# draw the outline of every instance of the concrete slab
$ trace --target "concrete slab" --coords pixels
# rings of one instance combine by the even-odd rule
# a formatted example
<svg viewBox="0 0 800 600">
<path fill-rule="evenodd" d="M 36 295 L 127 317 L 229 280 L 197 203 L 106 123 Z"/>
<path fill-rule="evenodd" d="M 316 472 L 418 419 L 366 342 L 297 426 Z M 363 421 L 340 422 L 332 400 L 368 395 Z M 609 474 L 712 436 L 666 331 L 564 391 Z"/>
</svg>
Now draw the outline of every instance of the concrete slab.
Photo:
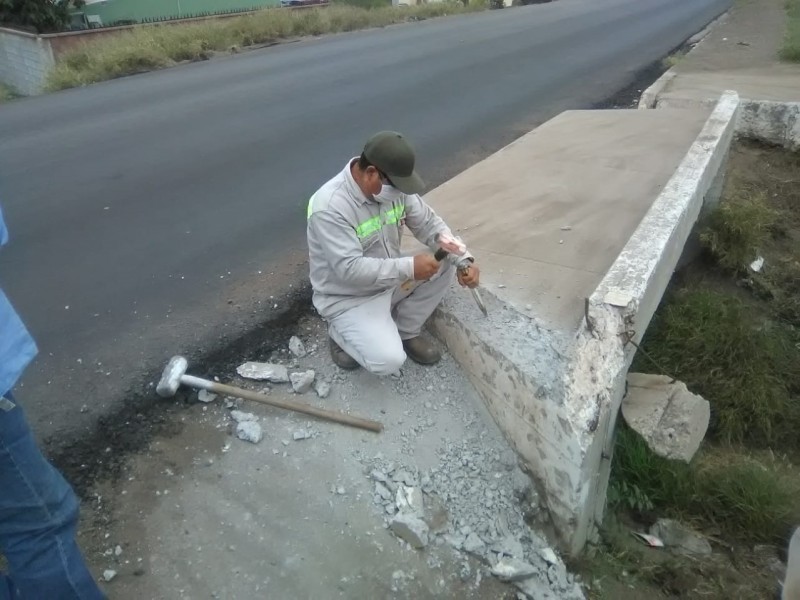
<svg viewBox="0 0 800 600">
<path fill-rule="evenodd" d="M 682 99 L 692 101 L 689 105 L 704 103 L 713 105 L 722 93 L 727 90 L 735 89 L 743 100 L 762 100 L 778 102 L 800 102 L 800 66 L 792 65 L 773 65 L 766 68 L 738 69 L 710 72 L 705 71 L 691 72 L 680 72 L 666 85 L 664 90 L 658 97 L 658 102 L 661 106 L 678 107 Z"/>
<path fill-rule="evenodd" d="M 582 318 L 584 299 L 589 296 L 681 161 L 708 116 L 710 108 L 691 111 L 644 111 L 630 110 L 565 112 L 427 194 L 426 199 L 466 241 L 472 253 L 479 257 L 484 285 L 501 300 L 558 331 L 574 330 Z"/>
</svg>

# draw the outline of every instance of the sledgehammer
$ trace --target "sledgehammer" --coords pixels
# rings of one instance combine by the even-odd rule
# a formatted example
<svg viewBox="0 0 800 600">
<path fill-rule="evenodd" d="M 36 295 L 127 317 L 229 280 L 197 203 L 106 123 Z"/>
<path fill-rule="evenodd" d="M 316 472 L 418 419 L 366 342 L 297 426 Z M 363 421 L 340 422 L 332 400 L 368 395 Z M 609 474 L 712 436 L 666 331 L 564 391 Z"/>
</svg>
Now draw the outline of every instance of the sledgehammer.
<svg viewBox="0 0 800 600">
<path fill-rule="evenodd" d="M 158 395 L 165 398 L 174 396 L 181 384 L 198 389 L 202 389 L 219 394 L 250 400 L 283 409 L 302 413 L 350 426 L 380 433 L 383 429 L 382 423 L 348 415 L 343 413 L 321 409 L 302 403 L 291 401 L 273 399 L 263 394 L 256 392 L 207 380 L 186 374 L 188 363 L 187 359 L 181 356 L 174 356 L 169 361 L 156 388 Z"/>
</svg>

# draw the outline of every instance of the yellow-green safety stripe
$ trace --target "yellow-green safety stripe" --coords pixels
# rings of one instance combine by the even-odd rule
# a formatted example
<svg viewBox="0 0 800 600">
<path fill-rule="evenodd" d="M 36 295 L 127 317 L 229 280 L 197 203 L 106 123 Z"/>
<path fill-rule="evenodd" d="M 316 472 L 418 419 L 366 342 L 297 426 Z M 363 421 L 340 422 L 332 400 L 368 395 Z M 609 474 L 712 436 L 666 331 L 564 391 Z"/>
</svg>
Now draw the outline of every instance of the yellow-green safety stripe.
<svg viewBox="0 0 800 600">
<path fill-rule="evenodd" d="M 365 238 L 380 230 L 385 225 L 393 225 L 399 222 L 403 217 L 405 213 L 405 205 L 400 205 L 380 215 L 372 217 L 359 224 L 356 228 L 356 235 L 361 239 Z M 309 220 L 313 212 L 313 201 L 314 197 L 312 196 L 308 203 L 307 214 Z"/>
</svg>

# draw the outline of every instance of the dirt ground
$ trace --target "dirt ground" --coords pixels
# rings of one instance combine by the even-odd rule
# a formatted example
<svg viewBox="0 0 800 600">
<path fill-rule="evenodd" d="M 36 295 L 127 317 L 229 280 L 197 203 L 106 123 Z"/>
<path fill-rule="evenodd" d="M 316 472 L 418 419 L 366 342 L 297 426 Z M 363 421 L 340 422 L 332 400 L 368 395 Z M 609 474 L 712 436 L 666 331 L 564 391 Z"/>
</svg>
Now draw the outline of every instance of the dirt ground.
<svg viewBox="0 0 800 600">
<path fill-rule="evenodd" d="M 603 543 L 589 548 L 585 557 L 573 565 L 586 581 L 587 597 L 594 600 L 659 600 L 671 598 L 703 598 L 711 600 L 762 600 L 774 598 L 785 571 L 785 547 L 761 544 L 751 544 L 723 539 L 717 531 L 701 531 L 711 542 L 713 554 L 707 557 L 691 558 L 674 554 L 666 550 L 650 548 L 633 536 L 633 532 L 646 532 L 653 520 L 667 515 L 632 515 L 621 512 L 608 514 L 602 533 Z M 749 186 L 766 194 L 768 202 L 773 208 L 788 212 L 781 225 L 782 233 L 764 249 L 767 265 L 797 260 L 800 237 L 800 154 L 745 141 L 734 143 L 729 160 L 725 195 L 732 193 L 731 185 Z M 750 303 L 758 303 L 745 281 L 723 281 L 719 274 L 705 272 L 702 264 L 693 263 L 675 277 L 684 284 L 689 280 L 694 285 L 716 285 L 721 290 L 748 297 Z M 774 448 L 775 453 L 797 457 L 796 448 Z"/>
</svg>

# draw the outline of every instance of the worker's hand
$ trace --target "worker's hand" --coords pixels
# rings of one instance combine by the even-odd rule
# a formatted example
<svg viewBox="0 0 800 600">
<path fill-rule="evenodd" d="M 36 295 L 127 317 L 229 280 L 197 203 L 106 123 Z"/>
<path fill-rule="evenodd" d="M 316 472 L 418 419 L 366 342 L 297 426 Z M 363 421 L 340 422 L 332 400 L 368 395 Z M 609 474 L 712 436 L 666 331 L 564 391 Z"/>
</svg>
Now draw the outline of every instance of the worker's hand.
<svg viewBox="0 0 800 600">
<path fill-rule="evenodd" d="M 426 254 L 418 254 L 413 257 L 414 263 L 414 280 L 421 281 L 427 280 L 437 273 L 440 267 L 440 263 L 436 260 L 432 254 Z"/>
<path fill-rule="evenodd" d="M 463 287 L 476 288 L 479 284 L 480 271 L 478 266 L 474 263 L 472 263 L 465 269 L 459 269 L 457 275 L 459 284 Z"/>
</svg>

